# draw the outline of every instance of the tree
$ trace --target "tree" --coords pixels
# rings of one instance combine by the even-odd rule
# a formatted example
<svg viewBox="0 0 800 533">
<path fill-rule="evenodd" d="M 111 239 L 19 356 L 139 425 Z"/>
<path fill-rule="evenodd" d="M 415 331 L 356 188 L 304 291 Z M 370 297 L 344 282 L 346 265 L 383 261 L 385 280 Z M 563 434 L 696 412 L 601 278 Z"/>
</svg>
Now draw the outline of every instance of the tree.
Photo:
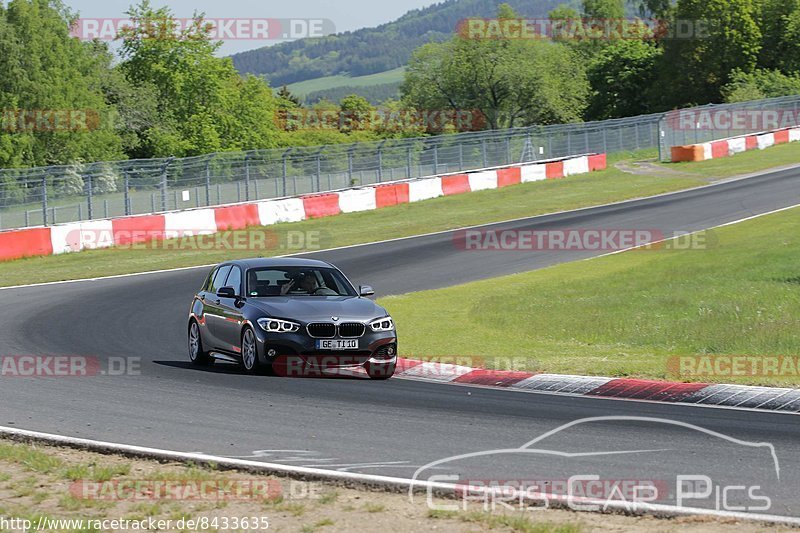
<svg viewBox="0 0 800 533">
<path fill-rule="evenodd" d="M 285 106 L 294 107 L 300 107 L 302 103 L 299 98 L 292 93 L 288 88 L 288 86 L 284 85 L 278 90 L 277 97 L 279 100 L 278 106 L 281 107 Z"/>
<path fill-rule="evenodd" d="M 764 0 L 761 20 L 762 24 L 763 41 L 759 61 L 760 66 L 767 69 L 779 69 L 785 72 L 795 72 L 800 71 L 800 0 Z"/>
<path fill-rule="evenodd" d="M 625 17 L 625 7 L 622 0 L 583 0 L 583 12 L 585 17 L 593 19 L 620 20 Z"/>
<path fill-rule="evenodd" d="M 793 95 L 800 95 L 800 74 L 787 75 L 777 70 L 767 70 L 759 69 L 752 73 L 747 73 L 740 71 L 735 71 L 731 77 L 731 82 L 724 87 L 722 91 L 725 101 L 731 103 L 759 99 Z"/>
<path fill-rule="evenodd" d="M 100 85 L 103 66 L 110 59 L 106 47 L 81 42 L 69 36 L 69 26 L 74 16 L 57 0 L 11 0 L 5 9 L 0 5 L 0 90 L 0 108 L 7 111 L 0 133 L 0 166 L 27 166 L 69 163 L 80 160 L 114 159 L 123 157 L 121 140 L 115 129 L 113 108 L 106 104 Z M 38 121 L 38 117 L 49 117 L 49 121 Z M 87 116 L 92 119 L 85 122 L 79 118 Z M 58 121 L 58 114 L 65 118 Z"/>
<path fill-rule="evenodd" d="M 599 52 L 589 66 L 587 75 L 592 88 L 592 94 L 586 117 L 592 120 L 624 117 L 647 113 L 650 109 L 649 94 L 656 81 L 658 61 L 662 58 L 662 50 L 653 41 L 631 40 L 621 40 Z"/>
<path fill-rule="evenodd" d="M 254 77 L 240 78 L 229 58 L 222 59 L 214 56 L 222 43 L 211 40 L 209 26 L 201 15 L 196 14 L 190 27 L 179 29 L 169 8 L 155 9 L 145 0 L 127 13 L 133 25 L 122 32 L 121 70 L 132 85 L 155 93 L 158 121 L 138 133 L 140 155 L 148 157 L 183 156 L 198 155 L 218 151 L 277 147 L 278 137 L 274 118 L 275 102 L 272 92 L 263 80 Z"/>
<path fill-rule="evenodd" d="M 375 110 L 371 104 L 364 97 L 353 94 L 342 99 L 340 106 L 341 115 L 340 130 L 347 132 L 357 130 L 371 129 L 370 121 Z"/>
<path fill-rule="evenodd" d="M 457 35 L 448 42 L 427 44 L 415 51 L 407 68 L 402 89 L 405 104 L 420 110 L 449 110 L 481 113 L 485 117 L 489 128 L 494 129 L 527 125 L 577 121 L 581 119 L 588 92 L 588 84 L 583 66 L 568 47 L 540 40 L 478 39 L 465 39 Z M 501 15 L 508 19 L 514 13 L 502 8 Z"/>
<path fill-rule="evenodd" d="M 722 101 L 721 90 L 730 80 L 731 72 L 738 69 L 746 73 L 752 72 L 756 67 L 761 47 L 762 34 L 757 23 L 759 6 L 751 0 L 679 0 L 676 10 L 677 20 L 696 21 L 695 29 L 697 33 L 689 38 L 672 38 L 664 41 L 665 52 L 662 70 L 658 86 L 664 88 L 656 96 L 655 107 L 668 108 L 690 104 L 702 104 Z M 703 26 L 708 23 L 707 31 Z"/>
</svg>

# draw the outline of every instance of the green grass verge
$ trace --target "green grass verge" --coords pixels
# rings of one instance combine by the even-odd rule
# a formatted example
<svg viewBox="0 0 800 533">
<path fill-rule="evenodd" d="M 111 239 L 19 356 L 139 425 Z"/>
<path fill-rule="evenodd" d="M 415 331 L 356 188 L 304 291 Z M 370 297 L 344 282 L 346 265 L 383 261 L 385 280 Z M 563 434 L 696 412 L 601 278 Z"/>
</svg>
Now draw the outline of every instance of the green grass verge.
<svg viewBox="0 0 800 533">
<path fill-rule="evenodd" d="M 609 158 L 610 169 L 567 179 L 523 184 L 507 188 L 446 197 L 367 212 L 348 214 L 269 227 L 277 243 L 286 243 L 289 233 L 300 232 L 321 236 L 319 246 L 291 249 L 292 253 L 391 239 L 578 208 L 690 188 L 706 184 L 711 180 L 738 174 L 741 164 L 764 169 L 800 160 L 800 143 L 775 147 L 767 152 L 742 154 L 724 161 L 726 165 L 710 170 L 699 168 L 690 174 L 633 175 L 613 167 L 615 162 L 653 157 L 655 152 L 646 151 L 633 154 L 617 154 Z M 169 242 L 146 249 L 105 249 L 55 256 L 28 258 L 0 264 L 0 286 L 5 286 L 96 277 L 202 265 L 238 258 L 281 255 L 288 251 L 279 247 L 266 250 L 201 249 L 189 239 L 179 243 Z"/>
<path fill-rule="evenodd" d="M 444 289 L 382 299 L 380 303 L 388 308 L 396 320 L 402 340 L 401 351 L 403 356 L 429 358 L 458 354 L 479 357 L 501 369 L 511 360 L 527 369 L 551 373 L 681 379 L 667 368 L 671 356 L 716 355 L 753 356 L 800 356 L 800 209 L 794 209 L 713 231 L 719 243 L 706 250 L 642 250 L 557 266 L 547 269 Z M 796 377 L 707 378 L 684 380 L 797 386 L 800 382 Z M 438 327 L 446 317 L 447 328 Z"/>
</svg>

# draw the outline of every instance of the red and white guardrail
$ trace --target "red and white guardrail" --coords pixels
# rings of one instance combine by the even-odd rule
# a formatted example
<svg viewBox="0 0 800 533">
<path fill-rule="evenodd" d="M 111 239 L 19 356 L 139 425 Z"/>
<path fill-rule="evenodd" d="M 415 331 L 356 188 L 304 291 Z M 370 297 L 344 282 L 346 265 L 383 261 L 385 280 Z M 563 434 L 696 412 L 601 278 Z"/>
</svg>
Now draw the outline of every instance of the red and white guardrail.
<svg viewBox="0 0 800 533">
<path fill-rule="evenodd" d="M 595 154 L 544 162 L 393 182 L 318 194 L 172 212 L 61 224 L 50 227 L 40 227 L 0 232 L 0 261 L 4 261 L 33 256 L 54 255 L 84 250 L 129 245 L 143 242 L 198 235 L 209 235 L 220 231 L 237 230 L 255 226 L 264 226 L 376 209 L 440 197 L 504 187 L 532 181 L 560 178 L 606 169 L 606 154 Z"/>
<path fill-rule="evenodd" d="M 702 161 L 720 158 L 755 149 L 763 150 L 778 144 L 800 141 L 800 128 L 790 128 L 769 132 L 733 137 L 716 141 L 672 147 L 671 152 L 671 162 L 683 162 Z"/>
</svg>

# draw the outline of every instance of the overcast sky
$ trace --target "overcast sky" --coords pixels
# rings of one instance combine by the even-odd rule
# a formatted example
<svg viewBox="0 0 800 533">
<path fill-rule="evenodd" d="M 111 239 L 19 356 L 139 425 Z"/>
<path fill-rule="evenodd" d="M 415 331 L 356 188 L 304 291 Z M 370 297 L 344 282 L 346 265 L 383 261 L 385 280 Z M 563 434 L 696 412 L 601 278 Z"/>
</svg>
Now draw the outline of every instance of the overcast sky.
<svg viewBox="0 0 800 533">
<path fill-rule="evenodd" d="M 180 0 L 167 2 L 156 0 L 152 0 L 152 4 L 157 7 L 169 5 L 177 17 L 190 17 L 194 11 L 205 12 L 208 18 L 228 18 L 327 19 L 331 21 L 337 32 L 347 31 L 374 26 L 394 20 L 409 10 L 427 6 L 437 3 L 433 0 L 399 0 L 387 2 L 380 0 L 294 0 L 288 1 L 264 0 L 260 1 L 248 0 Z M 81 19 L 91 19 L 122 18 L 134 0 L 64 0 L 72 10 L 79 12 Z M 222 51 L 224 55 L 260 47 L 270 43 L 251 40 L 227 40 Z"/>
</svg>

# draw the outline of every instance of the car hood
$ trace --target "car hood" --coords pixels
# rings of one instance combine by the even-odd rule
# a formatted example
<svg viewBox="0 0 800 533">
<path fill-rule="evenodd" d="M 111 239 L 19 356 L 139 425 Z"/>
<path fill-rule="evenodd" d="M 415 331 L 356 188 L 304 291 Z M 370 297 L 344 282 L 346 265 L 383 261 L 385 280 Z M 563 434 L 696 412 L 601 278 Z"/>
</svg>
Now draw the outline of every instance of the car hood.
<svg viewBox="0 0 800 533">
<path fill-rule="evenodd" d="M 386 310 L 368 299 L 352 297 L 271 297 L 260 299 L 251 299 L 247 301 L 266 316 L 308 322 L 324 321 L 329 322 L 336 316 L 342 321 L 366 321 L 387 316 Z"/>
</svg>

